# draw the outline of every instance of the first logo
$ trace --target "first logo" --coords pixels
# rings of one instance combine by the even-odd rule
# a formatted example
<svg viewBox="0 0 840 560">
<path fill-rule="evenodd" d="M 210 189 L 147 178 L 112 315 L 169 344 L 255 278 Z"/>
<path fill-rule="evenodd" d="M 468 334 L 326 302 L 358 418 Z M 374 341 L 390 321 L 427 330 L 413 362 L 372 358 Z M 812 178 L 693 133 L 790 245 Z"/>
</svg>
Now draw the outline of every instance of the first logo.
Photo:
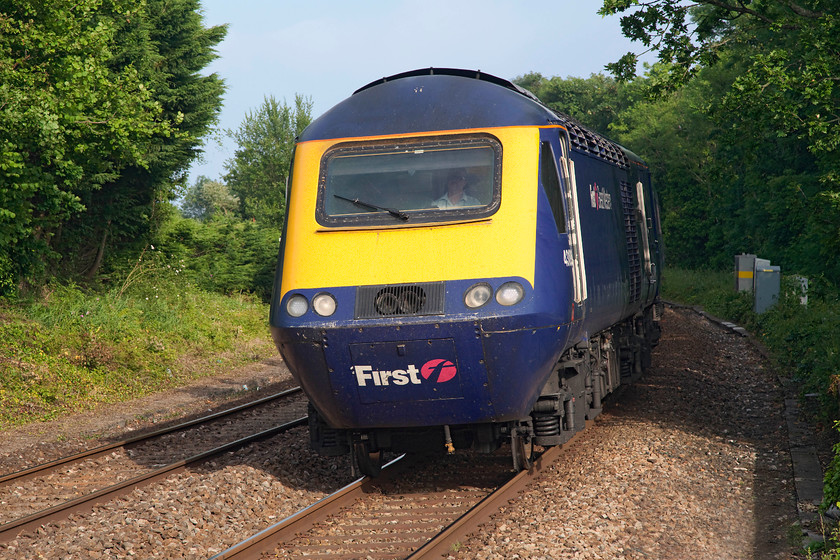
<svg viewBox="0 0 840 560">
<path fill-rule="evenodd" d="M 394 385 L 401 386 L 410 384 L 415 385 L 421 384 L 423 379 L 433 383 L 442 383 L 452 380 L 457 374 L 457 368 L 452 361 L 445 359 L 433 359 L 423 364 L 419 371 L 414 364 L 409 364 L 406 369 L 384 370 L 375 370 L 369 365 L 357 365 L 351 366 L 351 370 L 357 381 L 358 386 L 365 387 L 371 380 L 374 386 L 385 386 Z"/>
<path fill-rule="evenodd" d="M 447 382 L 455 377 L 457 373 L 457 369 L 454 363 L 445 359 L 435 359 L 427 362 L 422 366 L 420 372 L 423 378 L 438 383 Z"/>
</svg>

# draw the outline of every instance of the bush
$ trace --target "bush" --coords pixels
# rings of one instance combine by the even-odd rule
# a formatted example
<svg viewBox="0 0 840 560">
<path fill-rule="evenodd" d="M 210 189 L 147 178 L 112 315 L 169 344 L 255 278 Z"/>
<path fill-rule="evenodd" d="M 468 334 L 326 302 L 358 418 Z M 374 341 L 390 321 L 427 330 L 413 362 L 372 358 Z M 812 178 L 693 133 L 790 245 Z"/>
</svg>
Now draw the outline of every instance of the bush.
<svg viewBox="0 0 840 560">
<path fill-rule="evenodd" d="M 280 228 L 221 216 L 202 222 L 171 214 L 162 224 L 155 241 L 127 260 L 124 253 L 117 256 L 99 278 L 98 287 L 81 287 L 67 280 L 21 291 L 7 281 L 9 264 L 0 257 L 0 426 L 52 418 L 62 413 L 90 408 L 99 403 L 120 401 L 176 385 L 196 376 L 215 373 L 222 367 L 275 353 L 267 328 L 268 309 L 279 245 Z"/>
<path fill-rule="evenodd" d="M 254 221 L 244 221 L 219 215 L 206 222 L 176 217 L 167 222 L 159 234 L 155 251 L 166 260 L 166 266 L 178 265 L 183 275 L 205 290 L 225 293 L 250 292 L 267 302 L 271 295 L 275 268 L 278 256 L 280 227 L 266 226 Z"/>
<path fill-rule="evenodd" d="M 668 300 L 688 305 L 703 307 L 708 313 L 746 325 L 754 323 L 755 316 L 752 312 L 752 299 L 750 294 L 735 292 L 733 274 L 729 272 L 702 270 L 692 270 L 672 268 L 666 268 L 663 274 L 662 297 Z"/>
<path fill-rule="evenodd" d="M 803 393 L 818 394 L 820 405 L 820 414 L 824 421 L 833 421 L 840 418 L 839 396 L 840 390 L 840 305 L 836 297 L 830 298 L 809 296 L 808 305 L 802 305 L 792 290 L 786 290 L 779 303 L 764 314 L 758 320 L 763 340 L 783 366 L 792 373 L 793 378 Z"/>
</svg>

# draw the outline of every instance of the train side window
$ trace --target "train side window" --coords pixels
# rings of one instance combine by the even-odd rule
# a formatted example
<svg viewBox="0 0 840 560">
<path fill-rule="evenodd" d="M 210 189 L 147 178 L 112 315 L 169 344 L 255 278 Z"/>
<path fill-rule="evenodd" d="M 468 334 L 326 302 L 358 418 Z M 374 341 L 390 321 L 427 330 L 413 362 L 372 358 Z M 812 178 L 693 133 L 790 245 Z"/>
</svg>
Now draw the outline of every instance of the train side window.
<svg viewBox="0 0 840 560">
<path fill-rule="evenodd" d="M 549 142 L 541 142 L 540 167 L 540 182 L 544 189 L 548 198 L 554 217 L 556 226 L 559 233 L 566 233 L 566 222 L 562 204 L 562 195 L 558 172 L 553 151 Z"/>
</svg>

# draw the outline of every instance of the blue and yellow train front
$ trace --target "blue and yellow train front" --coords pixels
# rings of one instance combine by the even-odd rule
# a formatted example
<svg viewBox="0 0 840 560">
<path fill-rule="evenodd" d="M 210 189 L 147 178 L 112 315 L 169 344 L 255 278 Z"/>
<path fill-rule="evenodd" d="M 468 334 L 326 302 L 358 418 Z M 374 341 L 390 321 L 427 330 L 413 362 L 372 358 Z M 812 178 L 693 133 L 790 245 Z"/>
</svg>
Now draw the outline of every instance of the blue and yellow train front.
<svg viewBox="0 0 840 560">
<path fill-rule="evenodd" d="M 297 146 L 271 316 L 272 335 L 283 357 L 321 416 L 332 428 L 357 430 L 499 423 L 526 418 L 567 342 L 572 312 L 570 268 L 562 262 L 563 237 L 556 234 L 551 212 L 539 187 L 539 127 L 507 126 L 494 128 L 302 141 Z M 463 181 L 461 193 L 452 196 L 450 183 Z"/>
</svg>

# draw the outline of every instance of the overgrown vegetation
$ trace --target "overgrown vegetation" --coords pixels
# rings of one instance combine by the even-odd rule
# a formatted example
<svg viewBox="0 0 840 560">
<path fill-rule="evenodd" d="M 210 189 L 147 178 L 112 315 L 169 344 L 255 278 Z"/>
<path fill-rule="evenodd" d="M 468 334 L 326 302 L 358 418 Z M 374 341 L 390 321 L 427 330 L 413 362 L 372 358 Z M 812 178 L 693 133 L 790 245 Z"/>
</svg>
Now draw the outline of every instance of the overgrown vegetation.
<svg viewBox="0 0 840 560">
<path fill-rule="evenodd" d="M 52 418 L 64 413 L 90 409 L 99 404 L 125 400 L 176 386 L 197 377 L 228 370 L 235 365 L 272 355 L 276 352 L 267 333 L 267 308 L 259 299 L 247 294 L 224 295 L 201 289 L 187 279 L 190 274 L 175 260 L 150 256 L 150 248 L 121 282 L 106 290 L 90 291 L 75 285 L 47 285 L 40 292 L 15 301 L 0 299 L 0 428 Z"/>
<path fill-rule="evenodd" d="M 221 181 L 201 177 L 189 187 L 185 176 L 217 118 L 224 88 L 222 78 L 205 71 L 226 31 L 225 26 L 204 27 L 199 0 L 86 0 L 74 3 L 0 2 L 0 90 L 3 108 L 0 121 L 0 428 L 142 395 L 275 352 L 268 337 L 266 301 L 270 298 L 285 203 L 285 185 L 296 135 L 310 122 L 312 101 L 297 95 L 293 108 L 267 95 L 261 107 L 247 114 L 238 130 L 224 131 L 240 144 Z M 174 204 L 183 195 L 182 208 Z"/>
<path fill-rule="evenodd" d="M 165 217 L 160 204 L 175 199 L 185 185 L 185 176 L 220 109 L 224 83 L 219 76 L 202 71 L 216 56 L 214 48 L 226 34 L 225 26 L 203 27 L 199 0 L 81 0 L 77 2 L 0 1 L 0 198 L 0 296 L 13 292 L 19 284 L 36 285 L 59 275 L 86 281 L 95 280 L 107 258 L 133 259 Z"/>
<path fill-rule="evenodd" d="M 146 252 L 146 258 L 165 259 L 167 263 L 158 265 L 170 267 L 177 263 L 184 276 L 201 289 L 224 294 L 245 292 L 253 294 L 265 302 L 270 298 L 279 249 L 280 227 L 255 221 L 247 221 L 221 215 L 217 215 L 204 222 L 174 216 L 164 224 L 157 237 L 156 252 Z"/>
</svg>

